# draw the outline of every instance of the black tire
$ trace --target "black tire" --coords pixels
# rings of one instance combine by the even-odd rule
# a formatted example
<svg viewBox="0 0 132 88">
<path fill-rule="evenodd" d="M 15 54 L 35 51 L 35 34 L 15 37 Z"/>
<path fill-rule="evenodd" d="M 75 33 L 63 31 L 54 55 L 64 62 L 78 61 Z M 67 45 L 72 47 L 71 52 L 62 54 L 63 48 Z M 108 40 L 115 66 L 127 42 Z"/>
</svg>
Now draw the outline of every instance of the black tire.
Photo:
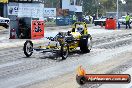
<svg viewBox="0 0 132 88">
<path fill-rule="evenodd" d="M 90 34 L 86 35 L 85 35 L 80 38 L 80 49 L 82 53 L 90 53 L 90 51 L 92 47 L 92 38 Z"/>
<path fill-rule="evenodd" d="M 80 76 L 76 75 L 76 80 L 79 85 L 84 85 L 85 84 L 87 80 L 84 76 Z"/>
<path fill-rule="evenodd" d="M 61 44 L 61 48 L 60 52 L 62 59 L 63 60 L 64 60 L 68 57 L 69 51 L 69 46 L 66 44 Z"/>
<path fill-rule="evenodd" d="M 96 25 L 98 24 L 94 23 L 95 26 L 98 26 Z"/>
<path fill-rule="evenodd" d="M 0 25 L 4 26 L 3 27 L 7 29 L 9 26 L 8 24 L 4 23 Z"/>
<path fill-rule="evenodd" d="M 5 24 L 4 23 L 3 27 L 7 28 L 9 27 Z"/>
<path fill-rule="evenodd" d="M 26 57 L 30 57 L 32 55 L 33 51 L 33 45 L 32 41 L 27 40 L 24 44 L 23 51 L 24 49 L 24 55 L 25 53 Z M 29 44 L 29 45 L 28 46 L 28 44 Z"/>
</svg>

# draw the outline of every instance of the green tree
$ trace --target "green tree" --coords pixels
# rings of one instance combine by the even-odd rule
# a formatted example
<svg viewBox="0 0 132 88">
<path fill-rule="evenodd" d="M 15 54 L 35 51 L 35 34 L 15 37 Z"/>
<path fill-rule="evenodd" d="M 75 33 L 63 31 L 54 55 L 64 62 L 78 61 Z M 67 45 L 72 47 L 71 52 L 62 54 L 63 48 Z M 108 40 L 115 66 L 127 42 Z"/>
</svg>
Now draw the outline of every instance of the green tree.
<svg viewBox="0 0 132 88">
<path fill-rule="evenodd" d="M 105 14 L 107 12 L 112 12 L 116 11 L 116 0 L 83 0 L 83 3 L 84 13 L 90 14 L 94 14 L 97 13 L 97 9 L 99 13 L 100 14 Z"/>
<path fill-rule="evenodd" d="M 91 15 L 96 13 L 97 12 L 97 8 L 98 4 L 97 5 L 96 0 L 83 0 L 83 13 L 87 15 Z"/>
<path fill-rule="evenodd" d="M 126 1 L 125 10 L 127 12 L 132 13 L 132 0 L 124 0 Z"/>
</svg>

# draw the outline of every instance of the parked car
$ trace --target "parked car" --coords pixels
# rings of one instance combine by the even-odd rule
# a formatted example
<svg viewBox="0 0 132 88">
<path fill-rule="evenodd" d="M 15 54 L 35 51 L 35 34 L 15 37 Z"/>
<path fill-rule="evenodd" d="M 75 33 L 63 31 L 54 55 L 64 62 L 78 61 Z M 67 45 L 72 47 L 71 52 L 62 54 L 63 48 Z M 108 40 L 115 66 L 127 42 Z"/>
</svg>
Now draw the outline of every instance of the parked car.
<svg viewBox="0 0 132 88">
<path fill-rule="evenodd" d="M 105 16 L 104 16 L 96 20 L 94 20 L 94 22 L 95 26 L 100 25 L 101 25 L 105 26 L 106 18 Z"/>
<path fill-rule="evenodd" d="M 126 19 L 125 21 L 126 16 L 122 16 L 119 20 L 119 23 L 123 25 L 126 25 Z M 130 25 L 132 22 L 132 17 L 130 20 Z"/>
<path fill-rule="evenodd" d="M 6 28 L 10 27 L 9 26 L 10 19 L 8 18 L 0 17 L 0 26 L 2 26 Z"/>
</svg>

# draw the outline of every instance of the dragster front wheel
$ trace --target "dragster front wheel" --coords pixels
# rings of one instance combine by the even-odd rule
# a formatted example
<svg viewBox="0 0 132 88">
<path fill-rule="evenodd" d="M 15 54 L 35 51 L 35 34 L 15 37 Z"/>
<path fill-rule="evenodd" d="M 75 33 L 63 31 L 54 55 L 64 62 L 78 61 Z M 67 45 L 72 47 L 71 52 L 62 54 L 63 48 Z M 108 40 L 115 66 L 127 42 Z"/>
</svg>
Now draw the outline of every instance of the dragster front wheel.
<svg viewBox="0 0 132 88">
<path fill-rule="evenodd" d="M 24 49 L 24 55 L 25 53 L 26 57 L 30 57 L 32 55 L 33 51 L 33 45 L 32 41 L 28 40 L 24 43 L 23 51 Z"/>
</svg>

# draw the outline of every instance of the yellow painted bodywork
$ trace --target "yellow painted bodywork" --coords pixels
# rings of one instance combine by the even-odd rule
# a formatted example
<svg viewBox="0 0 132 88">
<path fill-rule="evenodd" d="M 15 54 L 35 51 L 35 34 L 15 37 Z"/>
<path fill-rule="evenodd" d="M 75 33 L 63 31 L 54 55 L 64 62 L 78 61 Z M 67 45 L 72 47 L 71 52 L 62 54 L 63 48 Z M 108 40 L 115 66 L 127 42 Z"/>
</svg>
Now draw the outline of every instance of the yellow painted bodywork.
<svg viewBox="0 0 132 88">
<path fill-rule="evenodd" d="M 0 0 L 0 3 L 8 3 L 8 0 Z"/>
<path fill-rule="evenodd" d="M 88 25 L 84 22 L 76 22 L 72 25 L 72 29 L 76 29 L 75 30 L 76 33 L 77 25 L 81 24 L 79 25 L 83 25 L 84 29 L 84 34 L 83 35 L 89 34 L 88 33 Z"/>
<path fill-rule="evenodd" d="M 79 40 L 80 39 L 82 35 L 87 35 L 88 33 L 87 24 L 84 22 L 75 22 L 72 26 L 72 28 L 76 29 L 76 25 L 79 24 L 83 25 L 84 29 L 82 30 L 84 30 L 83 34 L 81 34 L 75 30 L 74 33 L 72 30 L 71 33 L 76 40 Z M 74 50 L 78 47 L 79 47 L 79 41 L 76 41 L 72 42 L 68 44 L 69 46 L 69 51 L 73 51 Z M 49 44 L 48 46 L 39 46 L 39 48 L 44 49 L 44 48 L 49 49 L 60 49 L 61 47 L 62 46 L 57 46 Z M 59 42 L 60 40 L 63 44 L 63 39 L 58 39 Z M 64 47 L 65 49 L 68 47 Z"/>
<path fill-rule="evenodd" d="M 75 39 L 80 39 L 81 35 L 79 32 L 71 32 L 71 33 Z"/>
</svg>

